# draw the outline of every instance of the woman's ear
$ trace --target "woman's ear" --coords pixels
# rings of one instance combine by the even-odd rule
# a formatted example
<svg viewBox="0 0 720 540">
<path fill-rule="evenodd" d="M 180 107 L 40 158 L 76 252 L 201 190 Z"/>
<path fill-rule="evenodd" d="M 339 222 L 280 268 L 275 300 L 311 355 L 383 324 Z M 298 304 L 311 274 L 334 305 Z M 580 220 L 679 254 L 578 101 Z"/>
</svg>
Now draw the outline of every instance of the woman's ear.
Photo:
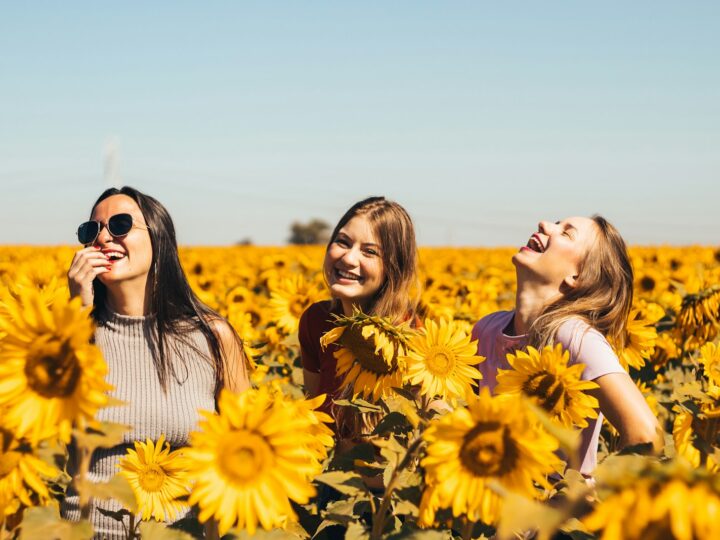
<svg viewBox="0 0 720 540">
<path fill-rule="evenodd" d="M 578 280 L 579 275 L 572 275 L 566 277 L 561 284 L 560 290 L 563 294 L 572 290 L 577 286 Z"/>
</svg>

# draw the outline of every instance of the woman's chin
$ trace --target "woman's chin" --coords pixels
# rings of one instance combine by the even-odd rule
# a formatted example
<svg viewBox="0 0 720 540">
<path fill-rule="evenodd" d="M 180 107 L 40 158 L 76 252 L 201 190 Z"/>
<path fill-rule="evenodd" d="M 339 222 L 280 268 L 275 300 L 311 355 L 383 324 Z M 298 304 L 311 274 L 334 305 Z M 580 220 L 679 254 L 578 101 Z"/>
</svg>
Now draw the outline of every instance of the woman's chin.
<svg viewBox="0 0 720 540">
<path fill-rule="evenodd" d="M 353 294 L 345 289 L 339 288 L 335 288 L 331 287 L 330 290 L 332 297 L 338 300 L 344 305 L 352 305 L 356 306 L 361 307 L 367 303 L 367 297 L 363 295 Z"/>
</svg>

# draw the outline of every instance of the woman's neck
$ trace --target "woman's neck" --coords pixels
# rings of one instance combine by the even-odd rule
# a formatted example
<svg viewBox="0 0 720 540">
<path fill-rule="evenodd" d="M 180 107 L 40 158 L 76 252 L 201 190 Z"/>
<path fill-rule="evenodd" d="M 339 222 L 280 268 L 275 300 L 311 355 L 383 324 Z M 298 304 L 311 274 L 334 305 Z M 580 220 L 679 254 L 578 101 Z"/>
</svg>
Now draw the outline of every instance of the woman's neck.
<svg viewBox="0 0 720 540">
<path fill-rule="evenodd" d="M 531 326 L 543 311 L 544 307 L 558 295 L 557 291 L 552 290 L 547 287 L 530 284 L 524 284 L 518 283 L 516 295 L 516 301 L 515 314 L 513 319 L 511 331 L 513 335 L 523 335 L 528 333 Z"/>
<path fill-rule="evenodd" d="M 136 284 L 127 283 L 125 284 L 117 284 L 112 289 L 108 288 L 106 302 L 109 308 L 117 314 L 129 316 L 144 316 L 149 314 L 149 308 L 150 304 L 149 297 L 149 290 L 143 286 L 142 291 Z"/>
<path fill-rule="evenodd" d="M 356 308 L 361 309 L 364 313 L 368 314 L 368 306 L 365 304 L 361 305 L 356 302 L 351 301 L 353 300 L 340 299 L 340 303 L 344 316 L 348 317 L 352 316 Z"/>
</svg>

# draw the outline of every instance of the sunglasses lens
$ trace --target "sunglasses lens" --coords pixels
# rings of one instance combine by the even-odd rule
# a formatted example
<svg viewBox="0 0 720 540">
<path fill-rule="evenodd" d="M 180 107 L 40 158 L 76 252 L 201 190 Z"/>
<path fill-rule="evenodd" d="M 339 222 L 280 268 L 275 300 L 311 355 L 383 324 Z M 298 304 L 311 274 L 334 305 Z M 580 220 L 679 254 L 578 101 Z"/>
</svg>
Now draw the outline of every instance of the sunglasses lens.
<svg viewBox="0 0 720 540">
<path fill-rule="evenodd" d="M 89 221 L 81 224 L 78 228 L 77 234 L 79 242 L 82 244 L 89 244 L 93 242 L 97 236 L 99 231 L 99 224 L 94 221 Z"/>
<path fill-rule="evenodd" d="M 111 217 L 108 222 L 108 229 L 112 236 L 123 236 L 128 234 L 132 228 L 133 224 L 133 220 L 131 214 L 118 214 Z"/>
</svg>

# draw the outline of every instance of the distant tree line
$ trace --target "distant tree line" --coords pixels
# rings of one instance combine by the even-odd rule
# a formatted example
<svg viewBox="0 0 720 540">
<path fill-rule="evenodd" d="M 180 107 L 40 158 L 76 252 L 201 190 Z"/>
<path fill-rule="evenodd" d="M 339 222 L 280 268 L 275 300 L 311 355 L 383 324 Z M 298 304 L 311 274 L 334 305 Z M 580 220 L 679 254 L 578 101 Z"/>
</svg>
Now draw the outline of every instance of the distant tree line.
<svg viewBox="0 0 720 540">
<path fill-rule="evenodd" d="M 331 230 L 331 226 L 323 220 L 315 218 L 306 223 L 294 222 L 291 226 L 291 235 L 287 243 L 299 245 L 320 244 L 327 244 Z"/>
</svg>

